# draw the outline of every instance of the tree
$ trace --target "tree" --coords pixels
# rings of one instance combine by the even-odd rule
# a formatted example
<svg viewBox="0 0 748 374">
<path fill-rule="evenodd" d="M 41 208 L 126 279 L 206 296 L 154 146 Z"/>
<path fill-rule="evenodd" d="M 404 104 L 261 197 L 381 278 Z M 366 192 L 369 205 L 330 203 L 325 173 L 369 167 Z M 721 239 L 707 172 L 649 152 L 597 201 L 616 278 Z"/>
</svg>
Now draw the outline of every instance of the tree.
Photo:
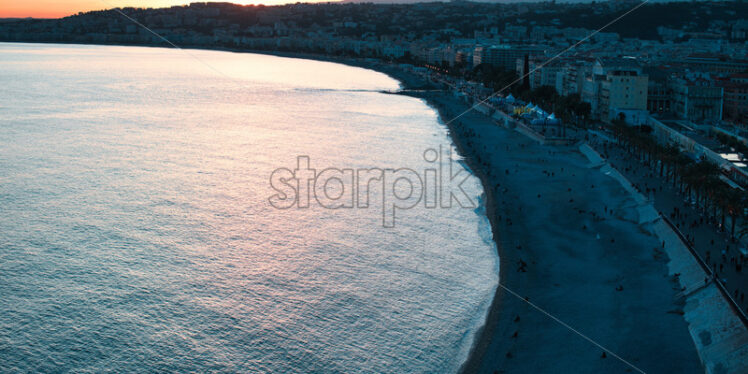
<svg viewBox="0 0 748 374">
<path fill-rule="evenodd" d="M 746 194 L 745 192 L 738 189 L 727 186 L 720 191 L 718 197 L 721 204 L 723 213 L 722 224 L 724 228 L 724 216 L 725 214 L 730 217 L 731 224 L 730 231 L 731 237 L 735 238 L 735 228 L 737 219 L 742 216 L 747 207 Z"/>
</svg>

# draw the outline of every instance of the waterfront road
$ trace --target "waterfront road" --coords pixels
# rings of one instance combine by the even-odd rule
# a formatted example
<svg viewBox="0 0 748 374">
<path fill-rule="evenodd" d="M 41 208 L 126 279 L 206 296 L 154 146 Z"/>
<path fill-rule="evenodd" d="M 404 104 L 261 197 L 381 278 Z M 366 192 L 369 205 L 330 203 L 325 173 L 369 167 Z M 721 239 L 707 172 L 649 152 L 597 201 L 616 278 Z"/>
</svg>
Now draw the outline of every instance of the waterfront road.
<svg viewBox="0 0 748 374">
<path fill-rule="evenodd" d="M 659 172 L 616 144 L 598 139 L 590 144 L 617 169 L 643 194 L 654 203 L 655 208 L 675 225 L 687 239 L 695 250 L 714 272 L 744 313 L 748 313 L 748 299 L 745 294 L 748 290 L 748 256 L 742 253 L 738 244 L 730 239 L 729 217 L 724 231 L 720 229 L 717 222 L 712 222 L 691 203 L 686 200 L 686 196 L 678 191 L 678 187 L 660 177 Z"/>
</svg>

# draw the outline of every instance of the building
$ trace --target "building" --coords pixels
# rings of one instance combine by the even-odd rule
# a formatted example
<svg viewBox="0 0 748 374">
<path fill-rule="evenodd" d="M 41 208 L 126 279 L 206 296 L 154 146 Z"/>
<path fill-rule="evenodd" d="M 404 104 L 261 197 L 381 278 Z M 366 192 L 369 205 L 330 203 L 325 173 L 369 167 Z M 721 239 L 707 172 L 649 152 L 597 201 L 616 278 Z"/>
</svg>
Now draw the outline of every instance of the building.
<svg viewBox="0 0 748 374">
<path fill-rule="evenodd" d="M 601 85 L 600 101 L 601 109 L 600 117 L 604 119 L 612 120 L 618 117 L 625 118 L 627 122 L 639 124 L 646 118 L 647 112 L 648 77 L 636 71 L 630 70 L 619 70 L 609 72 Z"/>
<path fill-rule="evenodd" d="M 528 30 L 527 27 L 518 25 L 506 24 L 502 35 L 505 39 L 518 41 L 526 39 L 528 34 Z"/>
<path fill-rule="evenodd" d="M 748 71 L 748 60 L 742 60 L 734 59 L 728 56 L 712 54 L 693 54 L 678 62 L 693 71 L 700 71 L 712 73 L 726 73 L 724 74 L 739 73 Z"/>
<path fill-rule="evenodd" d="M 474 67 L 482 63 L 506 69 L 512 71 L 516 71 L 516 63 L 517 59 L 522 59 L 534 55 L 542 54 L 543 48 L 536 46 L 520 46 L 498 45 L 487 47 L 480 46 L 475 48 L 473 59 Z"/>
<path fill-rule="evenodd" d="M 558 60 L 553 60 L 549 61 L 544 57 L 538 56 L 528 57 L 527 69 L 529 73 L 528 78 L 530 88 L 535 89 L 542 86 L 547 86 L 556 87 L 557 74 L 562 71 L 564 66 L 562 62 Z M 525 72 L 525 58 L 518 58 L 515 63 L 517 73 L 519 77 L 523 77 L 528 72 Z"/>
<path fill-rule="evenodd" d="M 733 41 L 744 41 L 748 40 L 748 20 L 742 19 L 735 22 L 732 26 L 730 36 Z"/>
<path fill-rule="evenodd" d="M 556 91 L 561 95 L 567 96 L 574 94 L 581 94 L 586 77 L 591 74 L 591 64 L 587 61 L 576 59 L 576 62 L 566 64 L 556 73 Z"/>
<path fill-rule="evenodd" d="M 648 80 L 647 97 L 647 112 L 654 114 L 664 114 L 672 112 L 672 91 L 669 85 L 665 82 L 653 80 Z"/>
<path fill-rule="evenodd" d="M 485 48 L 482 46 L 476 46 L 473 51 L 473 56 L 472 61 L 473 67 L 476 67 L 482 64 L 484 59 Z"/>
<path fill-rule="evenodd" d="M 647 110 L 648 75 L 643 74 L 641 66 L 635 59 L 625 58 L 600 58 L 595 61 L 590 75 L 584 80 L 581 98 L 592 106 L 592 117 L 605 121 L 609 121 L 619 118 L 624 118 L 627 122 L 639 124 L 646 120 Z"/>
<path fill-rule="evenodd" d="M 672 108 L 675 115 L 681 118 L 697 123 L 701 123 L 709 121 L 714 122 L 719 122 L 722 118 L 724 88 L 716 85 L 714 81 L 708 78 L 708 75 L 689 75 L 673 78 L 670 83 L 673 91 L 673 101 Z"/>
<path fill-rule="evenodd" d="M 401 58 L 405 56 L 409 52 L 408 48 L 404 46 L 399 44 L 389 43 L 385 43 L 382 49 L 381 53 L 384 57 L 395 58 Z"/>
<path fill-rule="evenodd" d="M 748 73 L 740 73 L 738 74 L 733 74 L 726 78 L 715 80 L 715 84 L 724 89 L 723 96 L 723 119 L 744 128 L 748 127 Z"/>
<path fill-rule="evenodd" d="M 651 67 L 644 70 L 648 77 L 647 100 L 647 111 L 652 114 L 670 114 L 672 110 L 672 90 L 668 83 L 669 76 L 667 70 L 659 67 Z"/>
</svg>

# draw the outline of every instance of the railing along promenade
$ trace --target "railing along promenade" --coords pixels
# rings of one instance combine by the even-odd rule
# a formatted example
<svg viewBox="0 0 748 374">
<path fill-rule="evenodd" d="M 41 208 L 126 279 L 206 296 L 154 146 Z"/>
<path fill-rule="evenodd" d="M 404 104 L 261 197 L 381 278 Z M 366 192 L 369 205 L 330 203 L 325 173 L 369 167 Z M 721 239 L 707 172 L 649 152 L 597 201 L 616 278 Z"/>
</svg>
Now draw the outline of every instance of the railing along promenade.
<svg viewBox="0 0 748 374">
<path fill-rule="evenodd" d="M 730 306 L 741 320 L 746 327 L 748 327 L 748 315 L 742 310 L 737 302 L 728 291 L 711 268 L 710 268 L 706 262 L 696 250 L 691 243 L 674 223 L 666 216 L 659 212 L 660 217 L 665 221 L 676 234 L 680 240 L 682 242 L 706 273 L 711 281 L 715 284 L 720 291 L 727 300 Z"/>
</svg>

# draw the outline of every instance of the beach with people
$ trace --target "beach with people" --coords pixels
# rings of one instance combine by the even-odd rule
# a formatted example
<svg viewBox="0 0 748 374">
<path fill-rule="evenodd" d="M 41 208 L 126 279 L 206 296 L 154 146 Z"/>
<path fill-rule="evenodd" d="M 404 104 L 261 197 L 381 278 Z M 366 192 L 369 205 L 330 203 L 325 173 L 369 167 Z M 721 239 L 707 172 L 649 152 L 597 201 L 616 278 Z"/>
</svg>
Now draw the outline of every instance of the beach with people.
<svg viewBox="0 0 748 374">
<path fill-rule="evenodd" d="M 477 111 L 471 111 L 450 124 L 453 137 L 474 171 L 480 176 L 489 195 L 488 203 L 501 263 L 499 287 L 481 337 L 476 343 L 472 357 L 465 365 L 464 372 L 506 373 L 566 371 L 581 373 L 624 372 L 635 369 L 610 355 L 614 354 L 646 372 L 702 372 L 696 350 L 682 315 L 682 305 L 675 297 L 681 285 L 667 274 L 667 258 L 661 249 L 659 239 L 640 227 L 634 200 L 617 182 L 593 167 L 575 146 L 543 146 L 516 132 L 504 128 Z M 447 121 L 468 108 L 445 93 L 431 93 L 426 95 Z M 556 318 L 577 330 L 578 334 L 558 322 Z M 607 352 L 583 336 L 610 350 Z"/>
<path fill-rule="evenodd" d="M 330 61 L 376 70 L 399 80 L 403 88 L 397 93 L 420 98 L 438 111 L 464 161 L 483 184 L 486 207 L 500 259 L 500 282 L 483 326 L 476 337 L 471 354 L 461 369 L 465 373 L 575 372 L 580 373 L 620 372 L 669 372 L 696 373 L 704 370 L 684 315 L 685 300 L 680 293 L 684 286 L 668 270 L 668 257 L 659 238 L 641 224 L 636 198 L 581 152 L 578 143 L 562 146 L 541 144 L 516 131 L 504 127 L 450 91 L 396 65 L 369 60 L 325 58 Z M 314 58 L 314 54 L 295 57 Z"/>
</svg>

